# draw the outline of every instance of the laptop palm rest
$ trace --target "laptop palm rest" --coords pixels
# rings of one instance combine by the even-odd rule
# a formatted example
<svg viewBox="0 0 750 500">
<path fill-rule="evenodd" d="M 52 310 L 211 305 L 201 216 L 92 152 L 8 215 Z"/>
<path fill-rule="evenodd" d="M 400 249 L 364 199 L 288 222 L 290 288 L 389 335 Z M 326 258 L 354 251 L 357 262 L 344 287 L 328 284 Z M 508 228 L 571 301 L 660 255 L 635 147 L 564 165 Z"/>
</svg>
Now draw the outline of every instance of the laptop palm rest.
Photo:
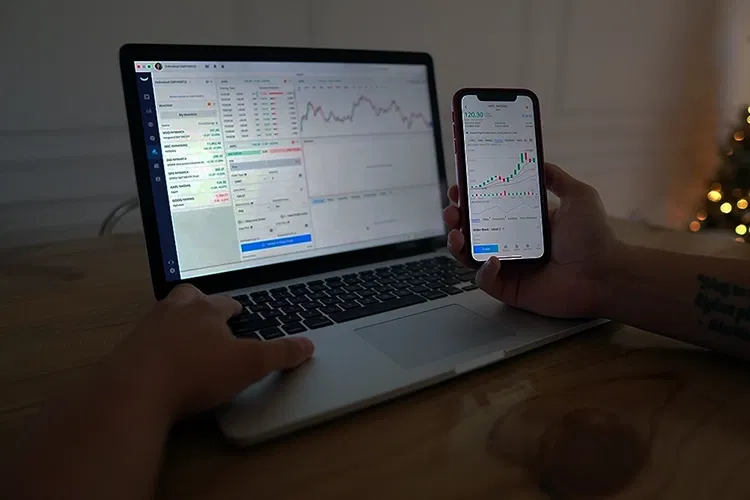
<svg viewBox="0 0 750 500">
<path fill-rule="evenodd" d="M 516 333 L 508 328 L 499 327 L 497 321 L 493 322 L 458 305 L 450 305 L 413 315 L 368 326 L 357 330 L 358 335 L 371 345 L 386 355 L 403 368 L 409 370 L 450 357 L 463 352 L 496 342 L 505 336 L 511 336 Z"/>
</svg>

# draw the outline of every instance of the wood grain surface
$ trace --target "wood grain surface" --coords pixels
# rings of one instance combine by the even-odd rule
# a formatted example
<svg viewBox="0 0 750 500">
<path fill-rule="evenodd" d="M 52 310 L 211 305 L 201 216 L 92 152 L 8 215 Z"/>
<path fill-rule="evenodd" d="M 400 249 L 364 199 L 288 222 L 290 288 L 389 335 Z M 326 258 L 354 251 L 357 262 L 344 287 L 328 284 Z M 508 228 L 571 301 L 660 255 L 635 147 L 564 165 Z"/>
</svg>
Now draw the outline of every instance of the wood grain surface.
<svg viewBox="0 0 750 500">
<path fill-rule="evenodd" d="M 750 379 L 750 368 L 741 362 L 628 327 L 607 325 L 464 377 L 276 441 L 248 449 L 234 449 L 222 441 L 209 414 L 177 425 L 169 440 L 157 497 L 168 499 L 238 499 L 423 498 L 446 499 L 750 498 Z M 142 239 L 132 235 L 11 250 L 0 255 L 0 449 L 12 442 L 51 393 L 83 376 L 110 351 L 153 303 Z M 750 258 L 748 246 L 721 239 L 648 229 L 636 224 L 615 221 L 618 232 L 625 241 L 675 250 Z"/>
</svg>

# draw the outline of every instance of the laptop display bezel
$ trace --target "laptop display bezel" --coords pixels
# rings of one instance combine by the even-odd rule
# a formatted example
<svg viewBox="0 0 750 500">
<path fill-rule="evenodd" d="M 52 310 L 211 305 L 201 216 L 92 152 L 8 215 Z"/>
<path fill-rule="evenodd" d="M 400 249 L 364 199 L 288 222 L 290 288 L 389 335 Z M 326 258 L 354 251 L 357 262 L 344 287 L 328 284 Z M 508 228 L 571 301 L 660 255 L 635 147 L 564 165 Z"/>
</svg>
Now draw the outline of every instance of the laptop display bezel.
<svg viewBox="0 0 750 500">
<path fill-rule="evenodd" d="M 274 282 L 425 253 L 444 245 L 445 235 L 421 239 L 275 264 L 167 282 L 157 227 L 153 195 L 136 80 L 135 61 L 212 61 L 245 62 L 258 61 L 393 64 L 424 65 L 427 70 L 440 191 L 443 207 L 447 204 L 447 185 L 433 60 L 428 53 L 411 52 L 304 48 L 127 44 L 120 49 L 119 59 L 141 215 L 153 288 L 156 298 L 161 299 L 175 286 L 181 283 L 191 283 L 205 293 L 216 293 Z"/>
</svg>

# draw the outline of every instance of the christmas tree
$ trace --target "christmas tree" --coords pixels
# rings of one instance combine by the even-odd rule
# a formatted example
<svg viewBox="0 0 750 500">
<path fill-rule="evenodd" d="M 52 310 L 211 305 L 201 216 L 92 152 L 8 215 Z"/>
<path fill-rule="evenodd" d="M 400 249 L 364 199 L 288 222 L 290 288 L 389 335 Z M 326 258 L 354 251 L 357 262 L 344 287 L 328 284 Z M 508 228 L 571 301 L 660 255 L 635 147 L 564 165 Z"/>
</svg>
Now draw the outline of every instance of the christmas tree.
<svg viewBox="0 0 750 500">
<path fill-rule="evenodd" d="M 694 220 L 690 222 L 689 227 L 691 231 L 696 232 L 706 229 L 722 229 L 730 231 L 734 234 L 736 240 L 743 242 L 750 241 L 750 204 L 750 107 L 742 110 L 740 114 L 741 122 L 733 131 L 721 151 L 719 168 L 717 174 L 708 187 L 706 196 Z"/>
</svg>

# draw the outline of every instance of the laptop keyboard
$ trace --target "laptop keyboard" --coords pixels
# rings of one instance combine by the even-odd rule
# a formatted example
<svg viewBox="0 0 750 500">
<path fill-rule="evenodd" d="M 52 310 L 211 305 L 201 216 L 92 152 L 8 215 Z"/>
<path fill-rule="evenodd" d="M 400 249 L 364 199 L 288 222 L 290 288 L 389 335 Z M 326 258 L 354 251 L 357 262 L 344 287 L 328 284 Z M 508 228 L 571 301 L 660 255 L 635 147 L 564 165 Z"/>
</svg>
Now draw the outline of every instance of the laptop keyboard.
<svg viewBox="0 0 750 500">
<path fill-rule="evenodd" d="M 236 336 L 261 340 L 270 340 L 398 309 L 476 289 L 473 283 L 475 271 L 464 267 L 447 257 L 441 256 L 318 280 L 239 295 L 233 297 L 244 306 L 243 312 L 229 320 L 230 327 Z"/>
</svg>

